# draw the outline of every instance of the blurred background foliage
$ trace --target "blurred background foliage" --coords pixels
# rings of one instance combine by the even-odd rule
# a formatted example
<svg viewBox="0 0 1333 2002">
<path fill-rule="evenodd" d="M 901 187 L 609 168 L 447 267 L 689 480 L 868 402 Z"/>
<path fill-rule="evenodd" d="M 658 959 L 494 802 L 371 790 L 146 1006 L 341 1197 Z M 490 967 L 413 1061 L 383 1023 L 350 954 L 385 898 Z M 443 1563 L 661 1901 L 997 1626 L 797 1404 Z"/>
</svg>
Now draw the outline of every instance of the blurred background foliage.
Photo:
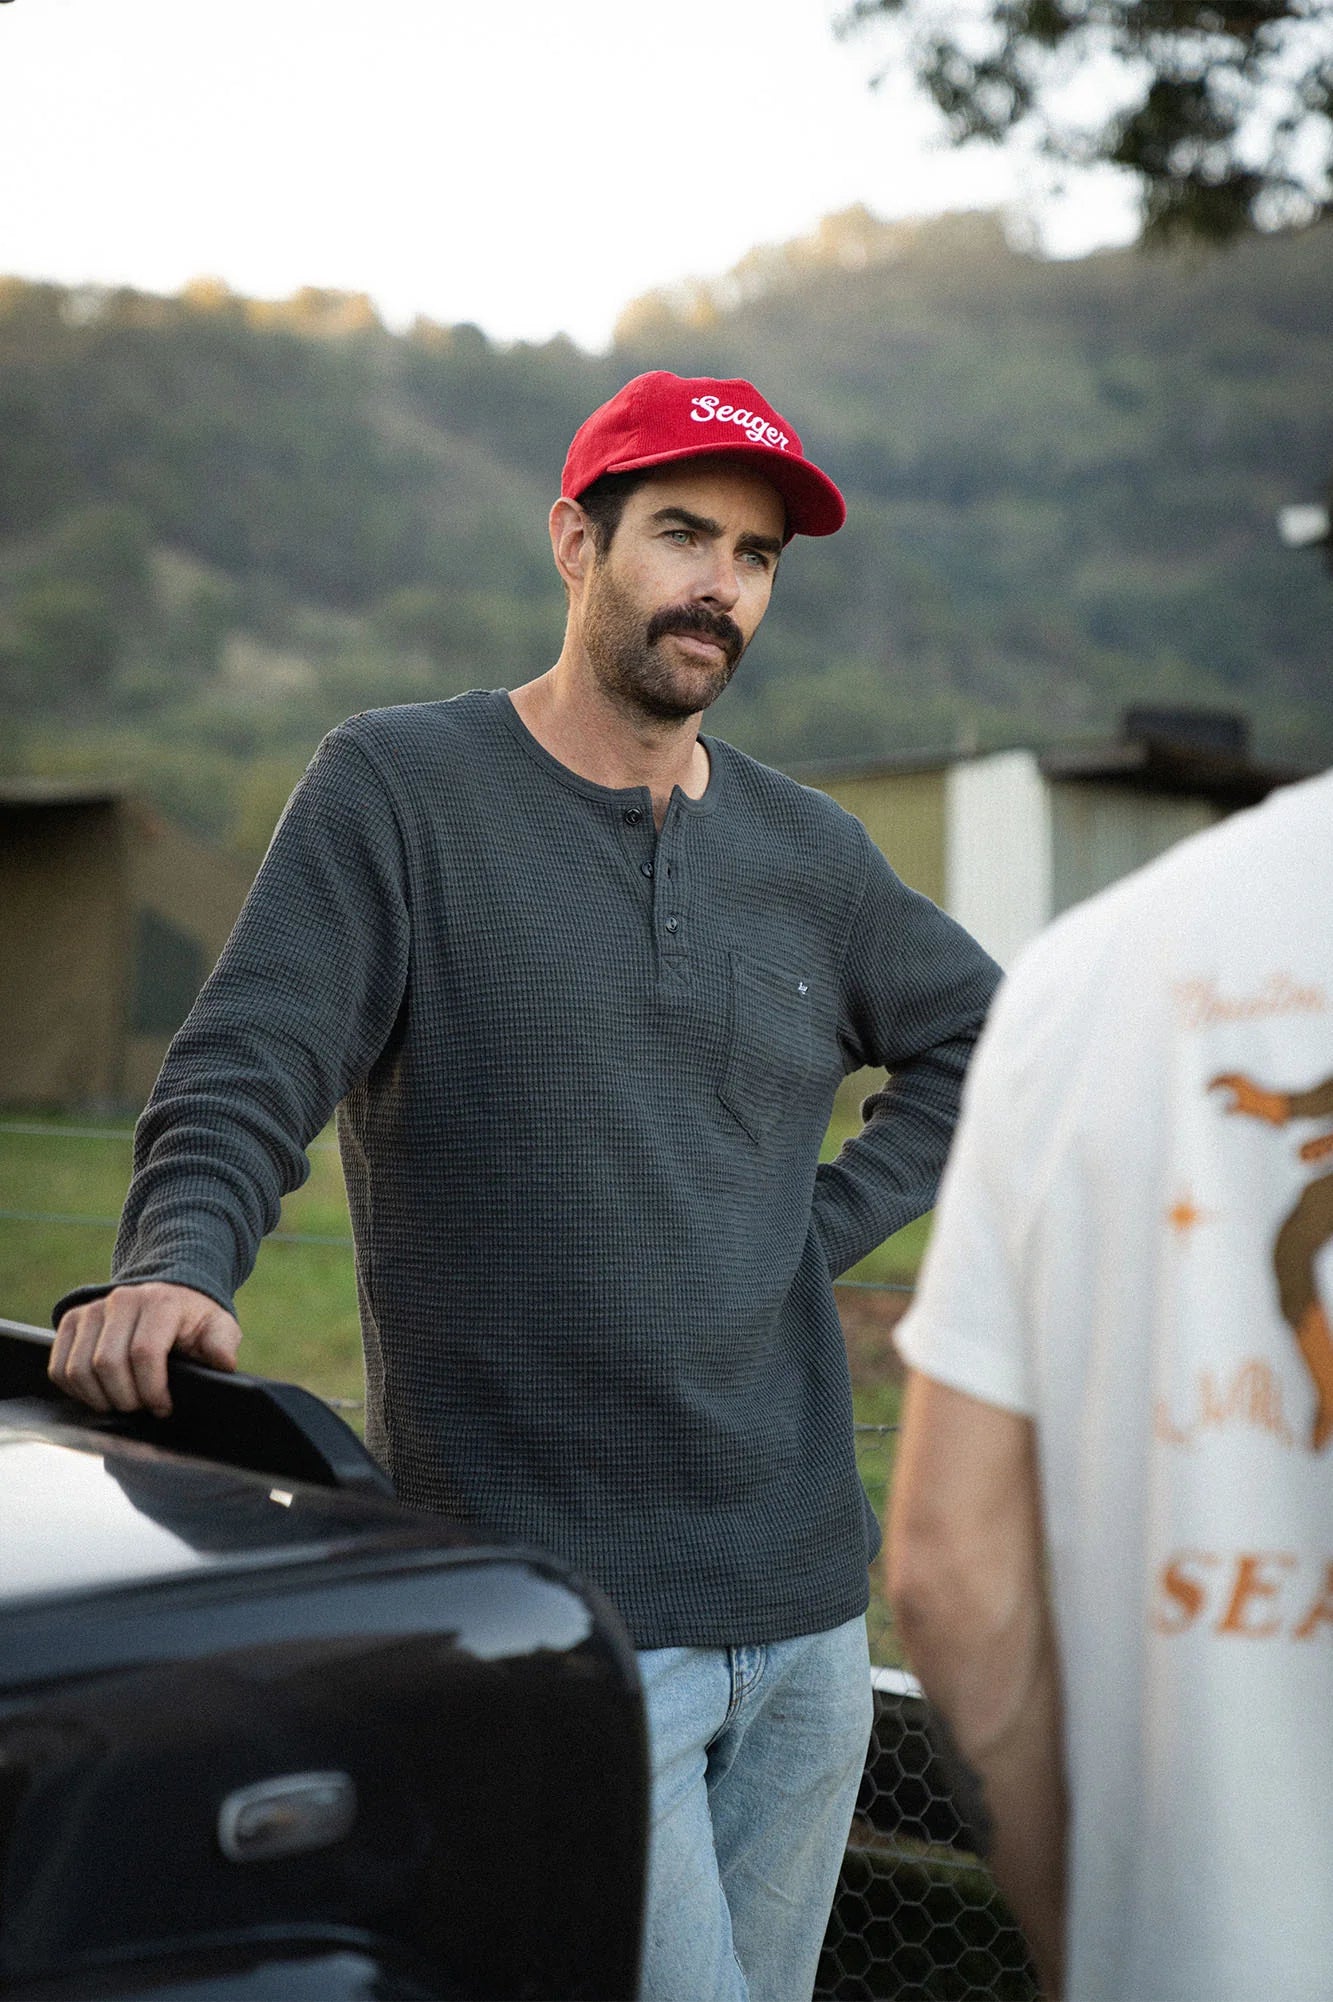
<svg viewBox="0 0 1333 2002">
<path fill-rule="evenodd" d="M 0 679 L 7 769 L 119 779 L 248 859 L 260 855 L 282 801 L 324 731 L 352 710 L 525 680 L 556 656 L 564 611 L 544 532 L 569 436 L 591 408 L 641 368 L 746 376 L 759 383 L 849 495 L 849 526 L 826 543 L 797 542 L 784 559 L 773 612 L 710 725 L 761 757 L 788 766 L 916 749 L 1066 737 L 1108 729 L 1129 699 L 1221 703 L 1251 712 L 1262 751 L 1313 763 L 1333 755 L 1327 580 L 1317 561 L 1282 549 L 1273 527 L 1279 505 L 1323 496 L 1333 461 L 1333 223 L 1246 238 L 1221 257 L 1185 247 L 1047 262 L 1015 250 L 991 215 L 889 225 L 853 208 L 798 242 L 756 250 L 726 277 L 651 294 L 626 309 L 609 355 L 586 355 L 567 341 L 500 347 L 470 325 L 387 332 L 364 296 L 306 290 L 282 303 L 248 301 L 205 281 L 172 298 L 0 280 Z"/>
<path fill-rule="evenodd" d="M 1044 160 L 1055 186 L 1100 165 L 1128 177 L 1136 189 L 1144 241 L 1230 241 L 1247 232 L 1306 223 L 1333 210 L 1333 9 L 1328 0 L 960 0 L 853 0 L 837 24 L 845 36 L 880 30 L 876 85 L 902 70 L 939 113 L 950 144 L 1026 142 L 1030 160 Z"/>
</svg>

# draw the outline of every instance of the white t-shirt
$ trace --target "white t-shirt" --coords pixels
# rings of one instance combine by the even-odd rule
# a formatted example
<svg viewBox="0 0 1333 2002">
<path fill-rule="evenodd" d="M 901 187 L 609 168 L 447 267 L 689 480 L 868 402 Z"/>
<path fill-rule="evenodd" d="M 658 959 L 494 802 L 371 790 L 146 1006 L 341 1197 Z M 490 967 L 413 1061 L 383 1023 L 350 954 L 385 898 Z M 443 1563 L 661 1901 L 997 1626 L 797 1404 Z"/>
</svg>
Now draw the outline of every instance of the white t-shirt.
<svg viewBox="0 0 1333 2002">
<path fill-rule="evenodd" d="M 1301 1159 L 1300 1146 L 1333 1130 L 1333 1114 L 1295 1116 L 1279 1126 L 1227 1111 L 1234 1094 L 1211 1081 L 1230 1072 L 1279 1092 L 1315 1095 L 1333 1079 L 1333 774 L 1296 786 L 1190 842 L 1056 922 L 1022 957 L 1001 992 L 974 1064 L 917 1302 L 897 1337 L 905 1360 L 934 1379 L 1035 1419 L 1066 1704 L 1067 1757 L 1073 1800 L 1068 1994 L 1073 2002 L 1311 2002 L 1333 1997 L 1333 1443 L 1313 1451 L 1314 1382 L 1280 1301 L 1297 1291 L 1333 1306 L 1333 1161 Z M 1300 1204 L 1279 1256 L 1287 1286 L 1280 1296 L 1274 1240 Z"/>
</svg>

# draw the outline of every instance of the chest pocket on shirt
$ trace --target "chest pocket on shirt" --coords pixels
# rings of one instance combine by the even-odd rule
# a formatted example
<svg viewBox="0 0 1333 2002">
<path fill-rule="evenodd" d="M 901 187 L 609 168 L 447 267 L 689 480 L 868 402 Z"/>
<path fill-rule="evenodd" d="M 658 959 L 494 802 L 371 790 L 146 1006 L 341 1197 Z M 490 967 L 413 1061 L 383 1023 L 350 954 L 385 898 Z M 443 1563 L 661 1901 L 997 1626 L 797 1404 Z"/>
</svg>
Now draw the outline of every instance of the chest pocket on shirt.
<svg viewBox="0 0 1333 2002">
<path fill-rule="evenodd" d="M 797 972 L 780 970 L 734 954 L 731 958 L 730 1016 L 723 1074 L 718 1087 L 719 1097 L 754 1142 L 760 1142 L 809 1075 L 811 1064 L 810 994 L 807 980 Z"/>
</svg>

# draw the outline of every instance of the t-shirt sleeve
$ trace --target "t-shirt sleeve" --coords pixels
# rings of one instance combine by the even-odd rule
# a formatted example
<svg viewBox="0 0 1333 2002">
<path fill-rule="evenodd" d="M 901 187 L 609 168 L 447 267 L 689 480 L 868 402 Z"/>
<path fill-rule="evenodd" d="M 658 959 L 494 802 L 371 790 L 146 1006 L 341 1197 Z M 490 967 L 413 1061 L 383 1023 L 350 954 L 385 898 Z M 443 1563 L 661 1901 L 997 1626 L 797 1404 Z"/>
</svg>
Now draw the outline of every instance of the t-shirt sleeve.
<svg viewBox="0 0 1333 2002">
<path fill-rule="evenodd" d="M 1024 1171 L 1018 1158 L 1022 1109 L 1009 1052 L 1014 996 L 1005 988 L 978 1047 L 964 1092 L 962 1113 L 935 1212 L 934 1229 L 913 1305 L 895 1333 L 899 1353 L 910 1368 L 992 1405 L 1030 1416 L 1034 1409 L 1034 1388 L 1019 1261 Z"/>
</svg>

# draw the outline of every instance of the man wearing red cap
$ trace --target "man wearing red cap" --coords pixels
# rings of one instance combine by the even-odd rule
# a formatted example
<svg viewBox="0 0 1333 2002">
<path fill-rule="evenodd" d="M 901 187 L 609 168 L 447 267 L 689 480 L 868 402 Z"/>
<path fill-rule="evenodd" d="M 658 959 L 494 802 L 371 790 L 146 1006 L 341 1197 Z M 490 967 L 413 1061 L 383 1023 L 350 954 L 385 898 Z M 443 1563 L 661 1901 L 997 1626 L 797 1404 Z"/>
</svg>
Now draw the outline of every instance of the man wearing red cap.
<svg viewBox="0 0 1333 2002">
<path fill-rule="evenodd" d="M 305 1179 L 305 1148 L 336 1106 L 354 1232 L 367 1379 L 368 1438 L 405 1498 L 554 1549 L 609 1591 L 639 1648 L 652 1745 L 654 1829 L 642 1995 L 657 2002 L 798 2002 L 808 1997 L 864 1756 L 871 1702 L 863 1618 L 876 1529 L 854 1468 L 848 1377 L 831 1280 L 930 1203 L 996 969 L 958 927 L 900 883 L 858 824 L 831 802 L 698 731 L 763 617 L 785 543 L 842 525 L 843 499 L 754 386 L 653 373 L 635 379 L 578 430 L 551 515 L 552 548 L 570 608 L 560 659 L 527 686 L 357 716 L 329 736 L 289 804 L 234 935 L 171 1050 L 142 1122 L 111 1283 L 77 1288 L 58 1303 L 53 1375 L 95 1406 L 166 1408 L 170 1348 L 230 1368 L 241 1340 L 231 1303 L 285 1192 Z M 819 1163 L 838 1080 L 866 1063 L 893 1073 L 837 1162 Z"/>
</svg>

